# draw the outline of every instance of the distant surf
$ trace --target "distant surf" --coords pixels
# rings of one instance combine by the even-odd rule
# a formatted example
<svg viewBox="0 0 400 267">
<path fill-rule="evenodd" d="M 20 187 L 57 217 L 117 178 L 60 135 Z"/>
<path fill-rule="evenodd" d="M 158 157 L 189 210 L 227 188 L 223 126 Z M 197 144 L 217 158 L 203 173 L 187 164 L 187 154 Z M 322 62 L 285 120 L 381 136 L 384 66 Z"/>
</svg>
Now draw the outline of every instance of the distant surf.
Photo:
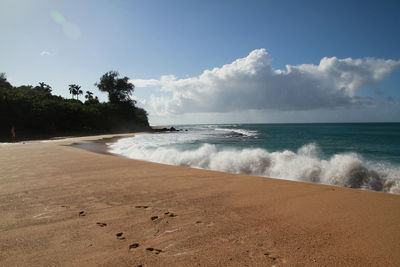
<svg viewBox="0 0 400 267">
<path fill-rule="evenodd" d="M 197 125 L 174 127 L 183 130 L 179 132 L 167 133 L 144 134 L 118 140 L 117 142 L 108 144 L 110 152 L 134 159 L 149 161 L 173 165 L 276 178 L 325 184 L 400 194 L 400 171 L 399 158 L 400 138 L 399 134 L 400 124 L 263 124 L 245 125 L 237 124 L 235 125 Z"/>
</svg>

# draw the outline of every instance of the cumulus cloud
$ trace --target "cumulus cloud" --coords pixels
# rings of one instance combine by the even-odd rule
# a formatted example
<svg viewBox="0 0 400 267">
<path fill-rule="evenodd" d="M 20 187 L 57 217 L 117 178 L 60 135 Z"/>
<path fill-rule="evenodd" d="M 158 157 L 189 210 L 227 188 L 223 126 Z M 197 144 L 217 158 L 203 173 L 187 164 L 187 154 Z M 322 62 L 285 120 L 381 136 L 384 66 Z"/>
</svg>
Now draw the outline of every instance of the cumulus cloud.
<svg viewBox="0 0 400 267">
<path fill-rule="evenodd" d="M 169 92 L 171 96 L 152 96 L 149 102 L 151 108 L 159 114 L 171 113 L 176 114 L 195 112 L 227 112 L 245 110 L 309 110 L 325 108 L 332 108 L 371 103 L 371 99 L 362 98 L 356 95 L 356 91 L 367 85 L 373 85 L 387 77 L 391 72 L 400 67 L 400 61 L 369 58 L 363 59 L 355 59 L 349 58 L 343 59 L 323 57 L 318 65 L 309 64 L 295 65 L 286 65 L 285 69 L 274 69 L 271 64 L 270 56 L 265 49 L 258 49 L 251 52 L 247 57 L 238 59 L 231 63 L 211 70 L 206 70 L 199 76 L 182 79 L 178 79 L 172 75 L 163 76 L 159 79 L 145 79 L 131 80 L 138 87 L 159 87 L 164 91 Z"/>
<path fill-rule="evenodd" d="M 50 52 L 43 50 L 45 51 L 41 51 L 40 54 L 42 56 L 49 56 L 50 54 Z"/>
</svg>

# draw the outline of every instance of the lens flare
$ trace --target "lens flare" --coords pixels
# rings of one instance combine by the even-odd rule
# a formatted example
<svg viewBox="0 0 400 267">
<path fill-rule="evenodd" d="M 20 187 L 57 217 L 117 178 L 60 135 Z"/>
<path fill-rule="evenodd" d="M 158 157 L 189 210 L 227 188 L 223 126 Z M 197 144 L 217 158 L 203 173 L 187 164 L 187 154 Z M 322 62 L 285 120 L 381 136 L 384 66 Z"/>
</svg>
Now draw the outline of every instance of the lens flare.
<svg viewBox="0 0 400 267">
<path fill-rule="evenodd" d="M 65 19 L 61 13 L 57 11 L 52 11 L 51 14 L 51 16 L 56 23 L 63 25 L 65 23 Z"/>
<path fill-rule="evenodd" d="M 64 33 L 68 38 L 75 40 L 79 39 L 81 32 L 79 26 L 68 21 L 67 21 L 61 13 L 57 11 L 52 11 L 51 14 L 52 19 L 56 22 L 56 23 L 61 25 Z"/>
</svg>

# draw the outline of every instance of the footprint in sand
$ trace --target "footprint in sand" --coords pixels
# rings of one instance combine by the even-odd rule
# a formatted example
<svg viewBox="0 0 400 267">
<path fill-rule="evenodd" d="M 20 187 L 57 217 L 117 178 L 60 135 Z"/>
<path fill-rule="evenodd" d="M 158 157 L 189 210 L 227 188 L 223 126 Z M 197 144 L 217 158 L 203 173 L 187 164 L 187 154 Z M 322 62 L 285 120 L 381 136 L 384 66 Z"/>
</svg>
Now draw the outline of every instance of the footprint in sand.
<svg viewBox="0 0 400 267">
<path fill-rule="evenodd" d="M 168 211 L 164 213 L 164 218 L 167 217 L 176 217 L 177 215 L 171 212 Z M 154 216 L 152 216 L 151 219 L 153 222 L 158 220 L 162 220 L 163 218 L 156 215 Z M 168 222 L 169 221 L 165 222 L 168 223 Z"/>
<path fill-rule="evenodd" d="M 161 254 L 159 253 L 164 252 L 160 249 L 156 249 L 151 247 L 150 248 L 146 248 L 147 251 L 154 252 L 156 254 Z"/>
<path fill-rule="evenodd" d="M 126 238 L 124 237 L 122 232 L 120 232 L 116 234 L 117 239 L 122 240 L 124 240 Z"/>
<path fill-rule="evenodd" d="M 276 261 L 280 258 L 276 256 L 271 256 L 269 252 L 267 252 L 263 254 L 271 259 L 271 260 Z"/>
<path fill-rule="evenodd" d="M 178 216 L 173 213 L 168 211 L 169 212 L 165 212 L 164 215 L 166 215 L 170 217 L 174 217 Z"/>
<path fill-rule="evenodd" d="M 135 249 L 138 247 L 139 247 L 139 243 L 134 243 L 130 245 L 129 244 L 129 248 L 130 250 Z"/>
<path fill-rule="evenodd" d="M 148 209 L 149 207 L 150 206 L 143 205 L 139 205 L 135 207 L 137 208 Z"/>
</svg>

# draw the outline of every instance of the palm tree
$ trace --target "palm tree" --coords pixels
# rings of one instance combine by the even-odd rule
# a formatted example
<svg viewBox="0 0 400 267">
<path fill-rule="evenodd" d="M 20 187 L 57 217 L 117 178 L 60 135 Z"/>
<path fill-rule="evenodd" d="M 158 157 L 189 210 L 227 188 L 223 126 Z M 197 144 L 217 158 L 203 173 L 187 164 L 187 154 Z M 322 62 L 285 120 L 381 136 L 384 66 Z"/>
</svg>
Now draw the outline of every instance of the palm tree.
<svg viewBox="0 0 400 267">
<path fill-rule="evenodd" d="M 74 87 L 74 85 L 69 85 L 69 91 L 72 96 L 73 99 L 73 97 L 76 93 L 76 91 Z"/>
<path fill-rule="evenodd" d="M 80 85 L 77 91 L 77 100 L 80 100 L 78 99 L 80 94 L 81 96 L 83 93 L 83 91 L 79 89 L 80 87 Z"/>
<path fill-rule="evenodd" d="M 75 84 L 71 84 L 70 86 L 69 84 L 69 89 L 70 93 L 72 96 L 72 98 L 75 94 L 77 97 L 77 101 L 79 97 L 79 95 L 83 94 L 83 92 L 84 91 L 80 90 L 81 86 Z"/>
<path fill-rule="evenodd" d="M 86 98 L 88 100 L 92 100 L 93 98 L 93 93 L 89 91 L 86 91 L 85 99 Z"/>
<path fill-rule="evenodd" d="M 52 87 L 48 85 L 43 82 L 39 82 L 39 86 L 34 87 L 36 88 L 36 89 L 44 92 L 50 94 L 52 90 Z"/>
</svg>

